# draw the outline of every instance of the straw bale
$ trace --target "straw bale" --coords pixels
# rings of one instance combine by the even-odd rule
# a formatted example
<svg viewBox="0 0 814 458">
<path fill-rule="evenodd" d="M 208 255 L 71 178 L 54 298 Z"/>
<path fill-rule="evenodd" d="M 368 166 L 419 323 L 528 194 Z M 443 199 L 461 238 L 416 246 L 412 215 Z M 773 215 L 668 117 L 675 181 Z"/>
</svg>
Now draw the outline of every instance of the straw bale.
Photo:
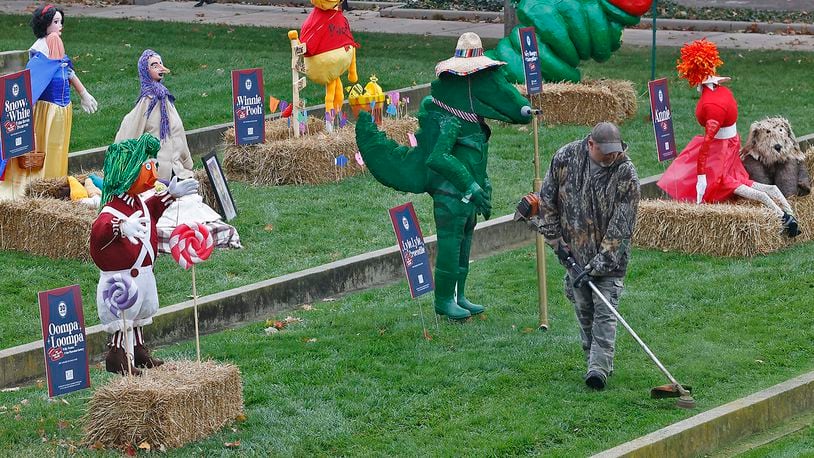
<svg viewBox="0 0 814 458">
<path fill-rule="evenodd" d="M 542 120 L 546 125 L 572 124 L 592 126 L 601 121 L 607 121 L 619 123 L 635 115 L 637 108 L 637 100 L 635 88 L 632 82 L 623 80 L 586 80 L 580 83 L 547 83 L 543 85 L 542 92 L 531 97 L 530 101 L 534 107 L 542 110 Z M 525 86 L 518 86 L 521 93 L 526 94 Z"/>
<path fill-rule="evenodd" d="M 191 361 L 171 361 L 156 369 L 146 370 L 143 376 L 115 378 L 94 391 L 85 419 L 85 431 L 84 446 L 100 444 L 107 448 L 121 448 L 131 444 L 135 446 L 145 441 L 155 448 L 161 447 L 176 448 L 188 443 L 206 438 L 232 422 L 243 412 L 243 400 L 241 375 L 237 366 L 207 361 L 199 363 Z"/>
<path fill-rule="evenodd" d="M 801 231 L 797 237 L 790 238 L 783 234 L 780 219 L 760 203 L 742 199 L 736 199 L 726 203 L 697 205 L 693 203 L 645 199 L 640 202 L 633 241 L 637 246 L 668 251 L 677 251 L 689 253 L 701 253 L 716 256 L 728 256 L 747 257 L 774 252 L 789 246 L 814 240 L 814 198 L 810 195 L 805 197 L 793 197 L 789 199 Z M 810 173 L 814 171 L 814 148 L 807 150 L 805 159 Z"/>
<path fill-rule="evenodd" d="M 289 121 L 285 118 L 278 118 L 273 120 L 266 120 L 265 125 L 265 141 L 268 142 L 286 139 L 293 135 L 293 132 L 289 126 Z M 307 116 L 307 129 L 308 134 L 317 134 L 324 131 L 324 121 L 312 116 Z M 223 135 L 226 145 L 234 145 L 235 139 L 234 128 L 228 128 Z"/>
<path fill-rule="evenodd" d="M 350 125 L 329 134 L 322 132 L 315 134 L 276 140 L 268 140 L 262 144 L 236 146 L 229 144 L 228 139 L 233 137 L 233 131 L 225 134 L 227 141 L 224 154 L 223 168 L 229 180 L 234 180 L 262 186 L 313 184 L 338 181 L 348 176 L 364 173 L 365 168 L 357 163 L 354 158 L 357 151 L 354 126 Z M 398 142 L 407 143 L 407 133 L 417 131 L 417 122 L 414 118 L 384 119 L 383 130 Z M 334 159 L 343 153 L 349 160 L 345 167 L 334 166 Z"/>
<path fill-rule="evenodd" d="M 68 189 L 68 182 L 66 176 L 54 178 L 40 178 L 32 180 L 26 187 L 24 195 L 28 197 L 62 199 L 61 193 L 64 189 Z M 80 183 L 84 184 L 85 179 L 91 174 L 95 174 L 102 177 L 103 173 L 97 170 L 78 173 L 74 175 Z"/>
<path fill-rule="evenodd" d="M 205 169 L 196 169 L 194 172 L 194 177 L 199 183 L 199 187 L 198 192 L 202 197 L 203 202 L 211 208 L 216 209 L 219 207 L 208 175 Z"/>
<path fill-rule="evenodd" d="M 0 249 L 23 251 L 55 259 L 66 258 L 71 259 L 90 260 L 89 249 L 89 239 L 91 226 L 97 214 L 96 210 L 78 203 L 47 198 L 22 198 L 14 200 L 0 200 Z"/>
</svg>

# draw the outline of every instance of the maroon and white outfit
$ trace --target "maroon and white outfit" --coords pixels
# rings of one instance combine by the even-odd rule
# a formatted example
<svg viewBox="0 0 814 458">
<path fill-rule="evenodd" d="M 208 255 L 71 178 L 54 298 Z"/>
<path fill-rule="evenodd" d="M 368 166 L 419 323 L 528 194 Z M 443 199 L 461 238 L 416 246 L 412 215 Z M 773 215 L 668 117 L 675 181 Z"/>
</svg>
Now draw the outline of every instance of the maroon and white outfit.
<svg viewBox="0 0 814 458">
<path fill-rule="evenodd" d="M 127 194 L 119 194 L 103 207 L 92 226 L 90 241 L 90 251 L 93 261 L 100 269 L 100 279 L 97 289 L 97 309 L 99 318 L 105 331 L 114 335 L 112 346 L 122 348 L 122 319 L 114 315 L 105 304 L 103 298 L 103 289 L 108 279 L 117 274 L 130 276 L 138 287 L 138 298 L 132 307 L 121 312 L 124 316 L 128 330 L 133 329 L 135 340 L 130 338 L 130 343 L 137 346 L 143 344 L 140 327 L 152 323 L 152 318 L 159 308 L 159 304 L 153 267 L 157 251 L 158 238 L 156 223 L 175 198 L 165 191 L 144 199 Z M 133 243 L 121 233 L 120 223 L 138 211 L 142 211 L 143 216 L 150 219 L 149 229 L 146 238 Z"/>
</svg>

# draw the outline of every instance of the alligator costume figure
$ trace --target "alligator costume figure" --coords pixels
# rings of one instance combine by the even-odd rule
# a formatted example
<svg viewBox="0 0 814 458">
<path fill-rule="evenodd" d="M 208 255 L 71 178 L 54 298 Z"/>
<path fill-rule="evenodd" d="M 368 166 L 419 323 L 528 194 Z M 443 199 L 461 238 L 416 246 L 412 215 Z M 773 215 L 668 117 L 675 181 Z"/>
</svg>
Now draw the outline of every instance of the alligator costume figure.
<svg viewBox="0 0 814 458">
<path fill-rule="evenodd" d="M 418 147 L 401 146 L 378 130 L 367 112 L 360 113 L 356 129 L 357 144 L 367 166 L 375 178 L 384 185 L 404 192 L 427 193 L 432 196 L 438 239 L 435 272 L 435 312 L 459 320 L 484 311 L 484 307 L 468 300 L 465 293 L 472 237 L 478 213 L 490 218 L 492 188 L 487 174 L 488 142 L 491 132 L 484 118 L 525 125 L 531 121 L 529 103 L 506 79 L 500 68 L 504 63 L 484 56 L 480 38 L 475 33 L 465 33 L 459 39 L 454 57 L 438 64 L 436 68 L 437 79 L 431 83 L 431 94 L 422 101 L 419 113 Z"/>
<path fill-rule="evenodd" d="M 524 67 L 518 29 L 525 26 L 534 27 L 539 48 L 540 70 L 544 79 L 550 82 L 570 81 L 575 83 L 581 81 L 581 73 L 578 67 L 581 61 L 591 59 L 597 62 L 605 62 L 620 48 L 623 28 L 638 25 L 641 16 L 651 8 L 653 0 L 510 0 L 516 11 L 519 24 L 504 38 L 499 41 L 495 49 L 487 51 L 487 56 L 508 62 L 503 69 L 510 81 L 522 84 L 524 80 Z"/>
</svg>

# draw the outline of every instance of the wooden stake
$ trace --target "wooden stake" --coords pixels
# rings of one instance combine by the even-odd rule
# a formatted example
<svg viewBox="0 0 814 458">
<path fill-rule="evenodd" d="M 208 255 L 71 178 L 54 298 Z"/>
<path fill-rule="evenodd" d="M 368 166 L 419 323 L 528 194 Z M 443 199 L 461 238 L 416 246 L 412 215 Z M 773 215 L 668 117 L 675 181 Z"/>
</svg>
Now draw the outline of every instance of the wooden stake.
<svg viewBox="0 0 814 458">
<path fill-rule="evenodd" d="M 194 318 L 195 326 L 196 351 L 197 357 L 197 362 L 200 363 L 201 361 L 200 343 L 199 336 L 199 323 L 197 305 L 197 290 L 196 286 L 195 263 L 192 266 L 192 277 L 193 299 Z"/>
<path fill-rule="evenodd" d="M 536 238 L 537 269 L 538 279 L 539 324 L 538 329 L 543 330 L 547 330 L 549 325 L 548 321 L 547 306 L 547 286 L 546 271 L 545 248 L 545 242 L 542 234 L 537 233 Z M 538 119 L 535 113 L 532 120 L 533 124 L 534 144 L 534 172 L 533 192 L 539 192 L 542 184 L 540 169 L 539 142 L 538 137 Z"/>
</svg>

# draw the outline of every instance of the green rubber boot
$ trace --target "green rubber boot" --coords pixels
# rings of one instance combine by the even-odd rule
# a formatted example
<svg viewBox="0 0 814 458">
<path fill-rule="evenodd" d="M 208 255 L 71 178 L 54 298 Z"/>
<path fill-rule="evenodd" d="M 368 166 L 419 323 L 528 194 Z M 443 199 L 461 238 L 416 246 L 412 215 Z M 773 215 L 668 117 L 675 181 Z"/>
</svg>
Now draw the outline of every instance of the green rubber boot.
<svg viewBox="0 0 814 458">
<path fill-rule="evenodd" d="M 457 285 L 457 303 L 460 307 L 469 311 L 473 316 L 484 312 L 485 308 L 481 305 L 473 303 L 466 298 L 465 293 L 465 286 L 468 273 L 468 269 L 460 268 Z"/>
<path fill-rule="evenodd" d="M 463 320 L 468 318 L 472 315 L 468 310 L 459 306 L 455 301 L 455 292 L 456 276 L 440 270 L 436 268 L 435 273 L 435 298 L 434 303 L 436 314 L 444 315 L 455 320 Z"/>
</svg>

